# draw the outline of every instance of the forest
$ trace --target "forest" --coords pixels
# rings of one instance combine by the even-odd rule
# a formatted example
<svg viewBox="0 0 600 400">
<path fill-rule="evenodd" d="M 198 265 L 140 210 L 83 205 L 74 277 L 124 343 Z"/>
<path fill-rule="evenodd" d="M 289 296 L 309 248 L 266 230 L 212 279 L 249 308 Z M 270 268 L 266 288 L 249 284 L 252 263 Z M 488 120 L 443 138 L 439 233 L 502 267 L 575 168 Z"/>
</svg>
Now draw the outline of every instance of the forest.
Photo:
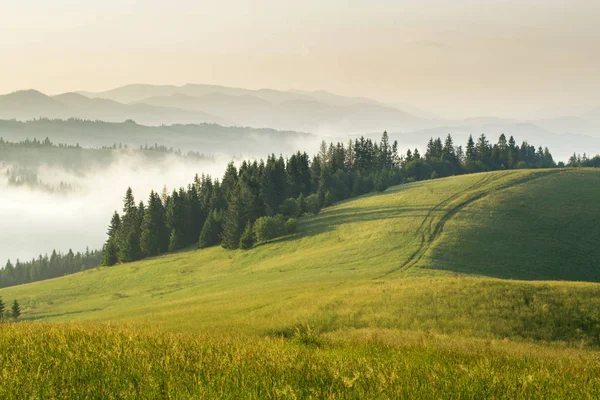
<svg viewBox="0 0 600 400">
<path fill-rule="evenodd" d="M 78 272 L 99 266 L 102 260 L 102 251 L 86 249 L 83 253 L 79 252 L 75 253 L 71 250 L 64 254 L 54 251 L 50 256 L 46 255 L 41 255 L 36 259 L 30 261 L 24 262 L 17 260 L 14 265 L 9 259 L 2 270 L 0 268 L 0 287 L 7 287 L 26 283 L 54 278 Z"/>
<path fill-rule="evenodd" d="M 548 148 L 532 146 L 525 141 L 519 146 L 513 137 L 508 138 L 503 134 L 492 144 L 483 133 L 476 141 L 471 136 L 464 147 L 455 145 L 450 134 L 443 140 L 439 138 L 429 140 L 422 156 L 417 148 L 400 155 L 397 141 L 391 143 L 388 134 L 384 132 L 379 142 L 362 137 L 345 143 L 321 143 L 318 153 L 311 158 L 306 152 L 298 152 L 285 159 L 281 156 L 269 155 L 266 160 L 243 161 L 239 167 L 230 162 L 222 179 L 214 179 L 209 175 L 197 175 L 191 184 L 168 193 L 165 188 L 161 192 L 151 191 L 147 202 L 137 202 L 131 189 L 126 191 L 122 212 L 115 211 L 111 218 L 107 232 L 108 238 L 102 250 L 90 252 L 64 255 L 54 252 L 51 257 L 41 255 L 35 260 L 13 264 L 9 261 L 4 269 L 0 270 L 0 288 L 54 277 L 76 272 L 101 265 L 110 266 L 176 251 L 191 246 L 202 248 L 219 245 L 227 249 L 247 249 L 280 236 L 293 233 L 297 218 L 306 213 L 317 214 L 321 209 L 336 202 L 374 191 L 383 191 L 391 185 L 477 172 L 507 169 L 542 168 L 563 167 L 562 163 L 556 164 Z M 584 161 L 575 156 L 576 163 L 567 166 L 580 166 Z"/>
</svg>

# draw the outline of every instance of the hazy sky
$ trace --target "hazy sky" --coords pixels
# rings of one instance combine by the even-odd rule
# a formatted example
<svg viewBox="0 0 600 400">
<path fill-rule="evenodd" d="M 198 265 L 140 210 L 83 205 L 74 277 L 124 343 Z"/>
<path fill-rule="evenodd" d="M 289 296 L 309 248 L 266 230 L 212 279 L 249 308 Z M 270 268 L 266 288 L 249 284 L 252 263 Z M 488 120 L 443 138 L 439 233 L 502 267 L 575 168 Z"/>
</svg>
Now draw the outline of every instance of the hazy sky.
<svg viewBox="0 0 600 400">
<path fill-rule="evenodd" d="M 250 88 L 303 89 L 324 89 L 347 95 L 363 95 L 391 103 L 410 104 L 441 115 L 459 117 L 486 115 L 530 117 L 577 112 L 590 106 L 600 106 L 600 0 L 308 0 L 250 0 L 246 1 L 154 0 L 141 1 L 125 0 L 0 0 L 0 93 L 33 87 L 50 94 L 75 90 L 104 90 L 130 83 L 176 84 L 207 83 Z"/>
</svg>

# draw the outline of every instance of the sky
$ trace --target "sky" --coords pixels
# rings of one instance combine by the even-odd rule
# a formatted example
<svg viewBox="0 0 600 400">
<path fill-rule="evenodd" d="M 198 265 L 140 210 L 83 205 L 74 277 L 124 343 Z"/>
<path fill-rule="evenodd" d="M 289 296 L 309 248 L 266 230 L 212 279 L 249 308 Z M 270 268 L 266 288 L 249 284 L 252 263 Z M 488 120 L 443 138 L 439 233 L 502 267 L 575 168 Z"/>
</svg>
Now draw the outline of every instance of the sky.
<svg viewBox="0 0 600 400">
<path fill-rule="evenodd" d="M 444 117 L 459 118 L 486 116 L 537 118 L 579 113 L 600 105 L 600 0 L 285 0 L 222 0 L 218 1 L 188 0 L 102 0 L 1 0 L 0 5 L 0 93 L 33 88 L 51 94 L 77 90 L 100 91 L 132 83 L 169 84 L 202 83 L 251 88 L 326 90 L 344 95 L 367 96 L 393 105 L 410 105 Z"/>
</svg>

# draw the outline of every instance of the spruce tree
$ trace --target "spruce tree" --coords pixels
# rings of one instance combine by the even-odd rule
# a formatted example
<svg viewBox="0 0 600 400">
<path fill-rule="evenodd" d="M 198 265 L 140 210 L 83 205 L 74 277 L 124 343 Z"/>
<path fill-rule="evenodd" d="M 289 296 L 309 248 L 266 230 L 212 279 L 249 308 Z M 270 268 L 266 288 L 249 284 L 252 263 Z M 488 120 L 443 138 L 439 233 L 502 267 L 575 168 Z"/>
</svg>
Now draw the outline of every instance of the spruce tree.
<svg viewBox="0 0 600 400">
<path fill-rule="evenodd" d="M 169 244 L 169 236 L 164 208 L 161 199 L 157 193 L 151 191 L 142 224 L 141 243 L 141 248 L 145 256 L 154 256 L 167 251 Z"/>
<path fill-rule="evenodd" d="M 230 201 L 236 183 L 238 179 L 238 172 L 233 162 L 230 162 L 227 167 L 226 171 L 223 177 L 221 184 L 221 189 L 223 193 L 225 201 L 228 202 Z"/>
<path fill-rule="evenodd" d="M 186 198 L 187 200 L 187 208 L 190 216 L 186 218 L 185 245 L 189 245 L 197 242 L 206 218 L 205 209 L 203 209 L 198 193 L 198 191 L 195 185 L 190 185 Z"/>
<path fill-rule="evenodd" d="M 235 187 L 225 213 L 223 224 L 223 230 L 221 236 L 221 246 L 227 249 L 234 249 L 238 248 L 241 235 L 248 221 L 247 210 L 247 206 L 250 202 L 249 201 L 248 190 L 242 182 L 238 182 Z"/>
<path fill-rule="evenodd" d="M 248 222 L 245 229 L 240 238 L 239 247 L 244 250 L 247 250 L 252 248 L 254 244 L 254 233 L 252 223 Z"/>
<path fill-rule="evenodd" d="M 179 230 L 175 229 L 173 229 L 170 235 L 169 246 L 168 248 L 169 252 L 173 252 L 180 249 L 184 247 L 184 236 Z"/>
<path fill-rule="evenodd" d="M 0 321 L 4 318 L 5 312 L 5 305 L 1 297 L 0 298 Z"/>
<path fill-rule="evenodd" d="M 123 214 L 119 235 L 118 245 L 119 249 L 119 260 L 122 262 L 128 262 L 137 260 L 141 258 L 140 241 L 140 233 L 137 229 L 137 225 L 138 215 L 131 187 L 128 187 L 124 200 Z"/>
<path fill-rule="evenodd" d="M 103 254 L 102 265 L 107 266 L 112 266 L 118 263 L 119 258 L 118 257 L 118 248 L 114 239 L 109 239 L 106 243 L 103 248 Z"/>
<path fill-rule="evenodd" d="M 454 163 L 458 160 L 457 159 L 452 137 L 449 133 L 446 138 L 442 153 L 442 160 L 447 161 Z"/>
<path fill-rule="evenodd" d="M 476 149 L 475 147 L 476 153 L 476 159 L 484 163 L 485 164 L 489 164 L 491 156 L 491 152 L 492 150 L 489 145 L 488 141 L 485 134 L 481 134 L 477 142 Z"/>
<path fill-rule="evenodd" d="M 170 234 L 169 247 L 168 246 L 169 251 L 174 251 L 182 248 L 185 244 L 184 239 L 184 235 L 186 224 L 186 214 L 185 193 L 181 192 L 173 191 L 168 203 L 166 214 L 167 216 L 167 222 Z"/>
<path fill-rule="evenodd" d="M 198 247 L 201 249 L 213 246 L 219 244 L 220 228 L 219 217 L 216 210 L 210 212 L 205 222 L 199 238 Z"/>
<path fill-rule="evenodd" d="M 469 161 L 474 161 L 476 158 L 475 144 L 472 135 L 469 135 L 469 138 L 467 142 L 466 151 L 466 160 Z"/>
<path fill-rule="evenodd" d="M 107 232 L 108 238 L 103 248 L 103 256 L 102 265 L 107 266 L 112 266 L 119 262 L 118 254 L 119 252 L 118 244 L 118 240 L 117 236 L 119 232 L 121 224 L 121 218 L 116 210 L 113 215 Z"/>
<path fill-rule="evenodd" d="M 12 311 L 12 319 L 13 317 L 16 321 L 21 315 L 21 310 L 19 305 L 16 299 L 15 299 L 13 303 L 11 311 Z"/>
</svg>

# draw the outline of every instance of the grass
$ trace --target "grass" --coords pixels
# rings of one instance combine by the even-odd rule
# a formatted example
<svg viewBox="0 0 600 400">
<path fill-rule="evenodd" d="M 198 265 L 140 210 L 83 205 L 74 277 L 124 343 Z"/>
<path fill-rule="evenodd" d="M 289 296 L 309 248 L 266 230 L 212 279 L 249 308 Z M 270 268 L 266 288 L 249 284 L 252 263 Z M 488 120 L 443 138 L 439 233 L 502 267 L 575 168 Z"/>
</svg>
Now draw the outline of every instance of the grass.
<svg viewBox="0 0 600 400">
<path fill-rule="evenodd" d="M 133 398 L 156 399 L 204 398 L 285 399 L 310 398 L 314 399 L 449 398 L 479 399 L 484 398 L 543 398 L 547 399 L 596 398 L 600 395 L 600 366 L 596 355 L 574 349 L 552 350 L 532 345 L 511 346 L 504 342 L 465 341 L 458 338 L 408 334 L 406 338 L 396 332 L 356 332 L 342 339 L 331 337 L 321 338 L 319 346 L 296 339 L 237 337 L 218 337 L 214 335 L 174 334 L 123 327 L 67 325 L 17 324 L 0 327 L 0 369 L 2 373 L 1 398 Z"/>
<path fill-rule="evenodd" d="M 189 251 L 109 268 L 100 268 L 61 278 L 0 290 L 5 301 L 19 298 L 25 322 L 1 327 L 0 343 L 3 355 L 0 390 L 22 390 L 34 397 L 160 397 L 185 398 L 192 397 L 317 398 L 488 397 L 598 397 L 598 348 L 600 340 L 600 251 L 600 215 L 594 205 L 600 193 L 600 170 L 527 170 L 475 174 L 393 187 L 383 193 L 342 202 L 300 222 L 299 233 L 246 251 L 226 251 L 220 248 Z M 27 387 L 9 372 L 13 366 L 45 375 Z M 172 365 L 161 362 L 165 357 L 180 360 Z M 57 392 L 62 381 L 67 392 Z"/>
</svg>

